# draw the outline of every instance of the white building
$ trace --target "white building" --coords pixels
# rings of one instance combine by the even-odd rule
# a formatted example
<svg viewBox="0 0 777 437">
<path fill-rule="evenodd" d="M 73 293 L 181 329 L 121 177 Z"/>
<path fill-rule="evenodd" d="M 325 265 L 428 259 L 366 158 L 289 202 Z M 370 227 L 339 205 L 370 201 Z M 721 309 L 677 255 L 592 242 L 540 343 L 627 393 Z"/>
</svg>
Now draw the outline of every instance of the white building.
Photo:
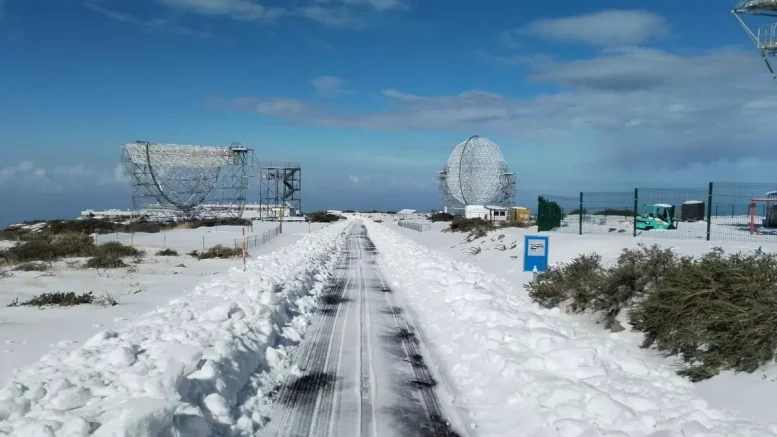
<svg viewBox="0 0 777 437">
<path fill-rule="evenodd" d="M 471 219 L 472 218 L 480 218 L 488 221 L 489 212 L 484 205 L 465 205 L 465 218 Z"/>
<path fill-rule="evenodd" d="M 397 214 L 399 219 L 402 220 L 406 220 L 411 218 L 415 215 L 417 211 L 412 209 L 403 209 L 397 212 Z"/>
<path fill-rule="evenodd" d="M 508 209 L 504 207 L 498 206 L 485 206 L 486 210 L 488 210 L 488 220 L 495 222 L 506 222 L 508 219 Z"/>
</svg>

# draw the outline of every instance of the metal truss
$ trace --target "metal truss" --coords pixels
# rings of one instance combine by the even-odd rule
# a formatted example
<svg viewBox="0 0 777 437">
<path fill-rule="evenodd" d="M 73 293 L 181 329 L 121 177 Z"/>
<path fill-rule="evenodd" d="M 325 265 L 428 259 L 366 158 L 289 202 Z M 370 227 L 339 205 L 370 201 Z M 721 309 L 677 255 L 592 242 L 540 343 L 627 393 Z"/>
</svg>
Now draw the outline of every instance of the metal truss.
<svg viewBox="0 0 777 437">
<path fill-rule="evenodd" d="M 456 146 L 442 171 L 437 173 L 437 179 L 442 205 L 450 211 L 463 211 L 466 205 L 489 205 L 509 207 L 514 205 L 516 185 L 515 175 L 509 172 L 506 163 L 498 145 L 487 139 L 474 135 Z"/>
<path fill-rule="evenodd" d="M 777 0 L 739 0 L 732 11 L 735 17 L 747 34 L 758 50 L 767 66 L 773 78 L 777 81 L 777 68 L 774 64 L 777 53 L 777 20 Z M 759 25 L 756 20 L 760 18 L 761 20 Z M 770 22 L 765 21 L 770 18 Z"/>
<path fill-rule="evenodd" d="M 122 162 L 132 184 L 132 208 L 139 216 L 152 220 L 178 220 L 226 218 L 241 218 L 243 213 L 250 179 L 254 172 L 253 150 L 243 147 L 239 142 L 227 147 L 213 147 L 166 144 L 154 144 L 144 140 L 122 146 Z"/>
</svg>

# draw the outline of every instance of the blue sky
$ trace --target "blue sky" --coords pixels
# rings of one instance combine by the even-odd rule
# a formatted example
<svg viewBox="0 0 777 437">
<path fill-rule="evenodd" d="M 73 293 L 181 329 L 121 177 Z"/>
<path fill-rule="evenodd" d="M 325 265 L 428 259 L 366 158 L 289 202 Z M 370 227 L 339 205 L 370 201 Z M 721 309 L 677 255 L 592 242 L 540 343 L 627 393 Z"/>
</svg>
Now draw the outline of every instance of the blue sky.
<svg viewBox="0 0 777 437">
<path fill-rule="evenodd" d="M 628 191 L 635 186 L 703 186 L 709 180 L 775 180 L 777 87 L 751 43 L 730 13 L 732 2 L 719 0 L 678 3 L 661 0 L 633 3 L 600 0 L 555 2 L 399 0 L 0 0 L 0 205 L 0 224 L 27 218 L 72 216 L 84 208 L 129 207 L 128 187 L 116 175 L 121 143 L 141 139 L 164 143 L 227 145 L 236 140 L 255 149 L 259 160 L 295 160 L 303 162 L 305 208 L 432 208 L 438 204 L 434 176 L 456 144 L 475 133 L 497 142 L 519 182 L 519 203 L 532 204 L 538 192 L 569 194 L 582 190 Z"/>
</svg>

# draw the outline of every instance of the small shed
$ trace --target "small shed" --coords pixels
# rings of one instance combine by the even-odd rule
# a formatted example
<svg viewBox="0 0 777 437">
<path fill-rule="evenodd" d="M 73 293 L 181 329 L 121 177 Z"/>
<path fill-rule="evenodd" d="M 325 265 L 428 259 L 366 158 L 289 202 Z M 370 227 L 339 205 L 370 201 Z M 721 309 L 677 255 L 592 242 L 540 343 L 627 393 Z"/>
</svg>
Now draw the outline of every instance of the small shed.
<svg viewBox="0 0 777 437">
<path fill-rule="evenodd" d="M 399 219 L 401 220 L 405 220 L 410 219 L 412 215 L 416 214 L 417 211 L 412 209 L 403 209 L 397 212 L 397 214 Z"/>
<path fill-rule="evenodd" d="M 703 201 L 697 200 L 689 200 L 683 202 L 681 208 L 681 220 L 690 222 L 703 221 L 705 218 L 705 205 Z"/>
<path fill-rule="evenodd" d="M 464 209 L 465 211 L 465 218 L 471 219 L 472 218 L 479 218 L 484 220 L 488 220 L 489 210 L 485 206 L 481 205 L 466 205 Z"/>
<path fill-rule="evenodd" d="M 498 206 L 486 206 L 485 208 L 488 212 L 488 220 L 493 221 L 506 222 L 508 218 L 507 209 L 506 207 Z"/>
<path fill-rule="evenodd" d="M 514 222 L 530 222 L 531 218 L 530 210 L 525 207 L 511 207 L 511 212 L 510 219 Z"/>
</svg>

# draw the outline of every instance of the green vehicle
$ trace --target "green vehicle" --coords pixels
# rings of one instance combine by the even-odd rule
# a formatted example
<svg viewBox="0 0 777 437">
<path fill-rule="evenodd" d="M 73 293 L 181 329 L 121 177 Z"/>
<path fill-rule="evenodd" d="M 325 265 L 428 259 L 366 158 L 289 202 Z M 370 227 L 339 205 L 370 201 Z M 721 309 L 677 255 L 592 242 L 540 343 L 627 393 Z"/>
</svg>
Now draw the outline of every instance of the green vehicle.
<svg viewBox="0 0 777 437">
<path fill-rule="evenodd" d="M 644 208 L 643 214 L 636 217 L 636 228 L 642 230 L 652 230 L 654 229 L 669 230 L 677 229 L 677 225 L 674 217 L 675 209 L 674 205 L 664 204 L 656 204 L 652 205 L 645 205 Z"/>
</svg>

